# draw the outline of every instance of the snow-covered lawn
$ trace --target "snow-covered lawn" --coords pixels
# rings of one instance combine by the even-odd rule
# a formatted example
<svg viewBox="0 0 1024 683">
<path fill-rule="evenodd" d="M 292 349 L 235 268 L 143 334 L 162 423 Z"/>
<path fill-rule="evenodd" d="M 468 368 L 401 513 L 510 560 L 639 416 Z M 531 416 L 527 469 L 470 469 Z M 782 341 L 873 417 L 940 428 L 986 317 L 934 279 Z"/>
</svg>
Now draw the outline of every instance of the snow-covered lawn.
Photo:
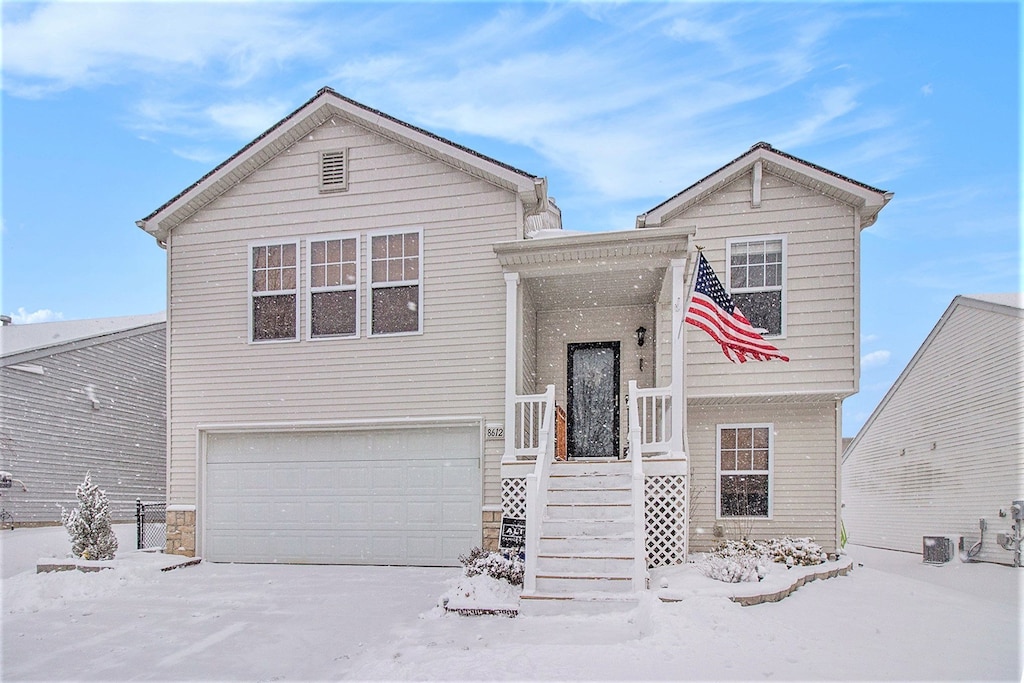
<svg viewBox="0 0 1024 683">
<path fill-rule="evenodd" d="M 681 602 L 662 603 L 649 594 L 634 611 L 595 616 L 465 617 L 444 613 L 436 603 L 460 573 L 458 569 L 204 564 L 160 573 L 155 562 L 133 560 L 99 573 L 33 574 L 36 557 L 65 555 L 69 544 L 62 529 L 0 531 L 3 566 L 2 680 L 331 680 L 335 679 L 688 680 L 1021 680 L 1021 604 L 1024 570 L 985 564 L 923 565 L 915 555 L 852 547 L 853 570 L 848 576 L 809 583 L 779 603 L 743 607 L 701 588 L 689 572 L 670 572 L 666 580 Z M 121 557 L 133 547 L 130 529 L 118 529 Z"/>
</svg>

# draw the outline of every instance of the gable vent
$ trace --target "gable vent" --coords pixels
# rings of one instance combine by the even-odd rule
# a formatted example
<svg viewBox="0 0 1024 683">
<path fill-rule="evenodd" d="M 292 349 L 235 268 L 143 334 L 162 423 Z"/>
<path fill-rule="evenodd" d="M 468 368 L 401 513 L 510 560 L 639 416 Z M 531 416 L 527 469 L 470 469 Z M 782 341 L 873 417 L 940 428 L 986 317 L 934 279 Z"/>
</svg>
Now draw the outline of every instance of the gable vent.
<svg viewBox="0 0 1024 683">
<path fill-rule="evenodd" d="M 320 158 L 320 192 L 342 191 L 347 189 L 347 163 L 348 149 L 323 151 Z"/>
</svg>

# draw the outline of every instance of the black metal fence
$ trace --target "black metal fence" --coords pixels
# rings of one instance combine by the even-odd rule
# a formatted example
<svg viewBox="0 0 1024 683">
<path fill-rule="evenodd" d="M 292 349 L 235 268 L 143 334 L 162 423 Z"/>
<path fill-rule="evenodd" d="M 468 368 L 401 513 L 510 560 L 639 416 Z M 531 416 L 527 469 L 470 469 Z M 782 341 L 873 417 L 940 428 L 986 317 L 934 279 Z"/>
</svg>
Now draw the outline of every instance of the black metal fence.
<svg viewBox="0 0 1024 683">
<path fill-rule="evenodd" d="M 144 504 L 137 498 L 136 503 L 137 549 L 154 548 L 164 548 L 166 543 L 166 503 L 154 503 Z"/>
</svg>

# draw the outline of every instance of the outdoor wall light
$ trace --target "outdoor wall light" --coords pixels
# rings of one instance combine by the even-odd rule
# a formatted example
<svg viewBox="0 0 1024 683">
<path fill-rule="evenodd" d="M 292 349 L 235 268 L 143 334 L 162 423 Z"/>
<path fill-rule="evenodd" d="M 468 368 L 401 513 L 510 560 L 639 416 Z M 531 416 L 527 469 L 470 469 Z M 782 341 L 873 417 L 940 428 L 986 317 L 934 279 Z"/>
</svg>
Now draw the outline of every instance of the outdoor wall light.
<svg viewBox="0 0 1024 683">
<path fill-rule="evenodd" d="M 638 347 L 643 347 L 645 342 L 646 331 L 646 327 L 640 326 L 635 331 L 637 342 Z"/>
</svg>

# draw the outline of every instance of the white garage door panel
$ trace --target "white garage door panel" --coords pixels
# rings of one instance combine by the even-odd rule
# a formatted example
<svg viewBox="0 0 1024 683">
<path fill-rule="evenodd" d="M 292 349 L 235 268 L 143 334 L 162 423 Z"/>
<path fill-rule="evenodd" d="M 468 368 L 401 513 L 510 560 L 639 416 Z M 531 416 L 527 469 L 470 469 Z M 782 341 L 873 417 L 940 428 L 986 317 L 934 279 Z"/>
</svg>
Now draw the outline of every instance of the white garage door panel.
<svg viewBox="0 0 1024 683">
<path fill-rule="evenodd" d="M 456 565 L 458 556 L 480 542 L 481 508 L 479 427 L 425 427 L 372 431 L 217 434 L 207 435 L 206 482 L 203 553 L 211 561 Z"/>
</svg>

